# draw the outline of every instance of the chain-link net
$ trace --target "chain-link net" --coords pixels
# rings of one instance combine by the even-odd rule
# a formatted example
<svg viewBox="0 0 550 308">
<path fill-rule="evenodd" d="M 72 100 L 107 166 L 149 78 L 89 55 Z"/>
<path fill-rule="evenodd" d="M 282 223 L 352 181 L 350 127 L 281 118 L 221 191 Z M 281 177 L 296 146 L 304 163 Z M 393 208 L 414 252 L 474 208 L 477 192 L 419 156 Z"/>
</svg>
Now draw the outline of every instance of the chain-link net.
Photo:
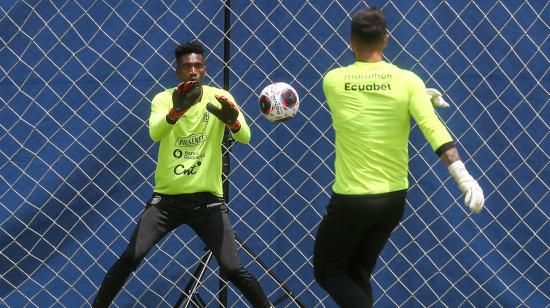
<svg viewBox="0 0 550 308">
<path fill-rule="evenodd" d="M 240 249 L 243 264 L 256 276 L 272 300 L 283 298 L 277 306 L 296 306 L 293 301 L 284 298 L 283 284 L 306 306 L 331 307 L 336 305 L 314 281 L 311 259 L 315 233 L 331 192 L 334 159 L 333 130 L 319 83 L 328 69 L 353 62 L 353 56 L 347 45 L 351 15 L 365 5 L 382 7 L 388 20 L 391 39 L 385 53 L 386 59 L 421 76 L 429 86 L 442 90 L 452 107 L 437 111 L 457 140 L 463 159 L 486 193 L 486 209 L 479 215 L 470 217 L 454 184 L 415 126 L 411 133 L 410 188 L 405 216 L 384 250 L 373 277 L 376 306 L 515 307 L 542 307 L 550 305 L 548 237 L 549 189 L 550 7 L 547 1 L 243 1 L 232 0 L 230 8 L 230 89 L 249 119 L 253 137 L 250 145 L 235 144 L 231 151 L 230 208 L 235 231 L 248 250 Z M 0 304 L 11 307 L 88 306 L 106 272 L 126 246 L 145 202 L 150 198 L 158 146 L 149 139 L 147 123 L 152 96 L 178 82 L 173 69 L 173 52 L 177 43 L 198 38 L 207 46 L 208 83 L 223 86 L 224 2 L 219 0 L 188 1 L 108 0 L 70 1 L 10 0 L 0 2 L 0 231 Z M 166 307 L 176 304 L 205 253 L 203 244 L 188 227 L 180 227 L 152 250 L 115 300 L 115 306 Z M 300 92 L 301 103 L 299 116 L 282 124 L 274 124 L 261 117 L 256 96 L 265 85 L 276 80 L 289 83 Z M 196 292 L 205 306 L 216 306 L 219 279 L 216 261 L 210 260 Z M 239 307 L 247 304 L 241 294 L 229 285 L 228 306 Z"/>
</svg>

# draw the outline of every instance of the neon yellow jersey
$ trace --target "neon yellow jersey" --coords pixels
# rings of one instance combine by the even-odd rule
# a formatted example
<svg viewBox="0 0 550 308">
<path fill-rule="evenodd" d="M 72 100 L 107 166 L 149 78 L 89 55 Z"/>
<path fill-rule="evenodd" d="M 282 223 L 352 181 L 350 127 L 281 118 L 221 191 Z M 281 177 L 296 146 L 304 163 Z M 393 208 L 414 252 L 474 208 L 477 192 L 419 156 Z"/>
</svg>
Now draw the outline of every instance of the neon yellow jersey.
<svg viewBox="0 0 550 308">
<path fill-rule="evenodd" d="M 172 107 L 172 94 L 175 88 L 168 89 L 156 95 L 152 101 L 151 113 L 149 121 L 149 129 L 151 138 L 155 141 L 160 141 L 158 156 L 158 161 L 155 173 L 155 184 L 154 191 L 159 193 L 173 195 L 200 192 L 209 192 L 221 197 L 223 193 L 221 177 L 222 165 L 222 156 L 221 147 L 225 125 L 205 108 L 209 102 L 220 108 L 220 104 L 213 95 L 223 95 L 235 102 L 230 93 L 224 90 L 208 86 L 203 86 L 203 94 L 200 102 L 191 107 L 173 126 L 166 121 L 166 116 Z M 241 111 L 238 117 L 241 127 L 239 131 L 233 134 L 234 139 L 245 144 L 250 140 L 250 130 Z"/>
<path fill-rule="evenodd" d="M 323 80 L 323 89 L 332 115 L 336 149 L 335 166 L 336 178 L 332 188 L 335 193 L 352 195 L 375 194 L 390 192 L 408 188 L 408 143 L 411 114 L 434 151 L 444 144 L 452 141 L 451 136 L 436 114 L 427 95 L 424 83 L 418 76 L 409 71 L 401 69 L 384 61 L 370 63 L 357 62 L 345 67 L 333 69 L 326 74 Z"/>
</svg>

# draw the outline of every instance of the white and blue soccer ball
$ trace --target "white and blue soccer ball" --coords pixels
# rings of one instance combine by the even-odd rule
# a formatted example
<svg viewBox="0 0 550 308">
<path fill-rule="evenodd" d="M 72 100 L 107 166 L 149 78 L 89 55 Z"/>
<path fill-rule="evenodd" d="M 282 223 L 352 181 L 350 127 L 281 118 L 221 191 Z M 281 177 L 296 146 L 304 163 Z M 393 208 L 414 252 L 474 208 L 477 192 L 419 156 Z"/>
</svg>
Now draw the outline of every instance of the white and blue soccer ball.
<svg viewBox="0 0 550 308">
<path fill-rule="evenodd" d="M 283 122 L 293 117 L 297 114 L 299 107 L 299 97 L 297 92 L 293 87 L 286 83 L 282 82 L 276 82 L 265 87 L 261 92 L 259 99 L 260 108 L 262 113 L 265 118 L 272 122 Z"/>
</svg>

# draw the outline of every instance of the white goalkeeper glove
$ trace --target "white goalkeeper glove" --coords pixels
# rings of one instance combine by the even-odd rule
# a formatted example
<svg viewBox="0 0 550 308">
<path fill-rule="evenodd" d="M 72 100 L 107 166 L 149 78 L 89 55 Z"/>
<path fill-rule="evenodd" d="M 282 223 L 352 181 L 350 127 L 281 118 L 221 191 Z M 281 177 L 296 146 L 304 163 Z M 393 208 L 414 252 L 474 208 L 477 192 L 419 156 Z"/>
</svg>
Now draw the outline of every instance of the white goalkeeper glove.
<svg viewBox="0 0 550 308">
<path fill-rule="evenodd" d="M 459 189 L 465 196 L 464 202 L 470 209 L 472 213 L 479 213 L 482 209 L 484 205 L 485 199 L 481 188 L 478 183 L 470 174 L 466 169 L 464 163 L 459 160 L 452 163 L 448 166 L 449 173 L 457 184 Z"/>
<path fill-rule="evenodd" d="M 436 89 L 432 88 L 427 88 L 426 91 L 427 94 L 434 107 L 439 107 L 446 108 L 450 106 L 443 98 L 441 92 Z"/>
</svg>

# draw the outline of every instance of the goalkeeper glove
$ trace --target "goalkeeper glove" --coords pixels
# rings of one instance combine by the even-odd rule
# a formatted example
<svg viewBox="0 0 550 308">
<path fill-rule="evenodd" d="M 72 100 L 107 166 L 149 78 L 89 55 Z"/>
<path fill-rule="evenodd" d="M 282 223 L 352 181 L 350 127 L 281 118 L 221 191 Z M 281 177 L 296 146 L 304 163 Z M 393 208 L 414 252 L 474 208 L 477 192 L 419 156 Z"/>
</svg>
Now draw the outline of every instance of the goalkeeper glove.
<svg viewBox="0 0 550 308">
<path fill-rule="evenodd" d="M 427 87 L 426 92 L 431 102 L 434 107 L 439 107 L 446 108 L 450 106 L 443 98 L 441 92 L 436 89 L 432 88 L 428 88 Z"/>
<path fill-rule="evenodd" d="M 449 173 L 457 184 L 459 189 L 465 196 L 464 203 L 470 208 L 471 212 L 475 213 L 479 213 L 483 207 L 485 201 L 482 189 L 481 188 L 478 183 L 470 174 L 466 169 L 464 163 L 459 160 L 452 163 L 448 166 Z"/>
<path fill-rule="evenodd" d="M 214 104 L 208 103 L 206 107 L 209 112 L 210 112 L 231 129 L 231 131 L 235 133 L 239 131 L 241 125 L 237 118 L 239 114 L 239 110 L 235 104 L 227 98 L 223 96 L 216 95 L 215 97 L 221 105 L 221 108 L 217 108 Z"/>
<path fill-rule="evenodd" d="M 192 80 L 190 81 L 182 82 L 176 89 L 172 94 L 172 99 L 173 107 L 169 112 L 166 118 L 169 124 L 173 124 L 191 107 L 196 104 L 198 99 L 202 94 L 202 90 L 199 85 L 198 81 Z"/>
</svg>

